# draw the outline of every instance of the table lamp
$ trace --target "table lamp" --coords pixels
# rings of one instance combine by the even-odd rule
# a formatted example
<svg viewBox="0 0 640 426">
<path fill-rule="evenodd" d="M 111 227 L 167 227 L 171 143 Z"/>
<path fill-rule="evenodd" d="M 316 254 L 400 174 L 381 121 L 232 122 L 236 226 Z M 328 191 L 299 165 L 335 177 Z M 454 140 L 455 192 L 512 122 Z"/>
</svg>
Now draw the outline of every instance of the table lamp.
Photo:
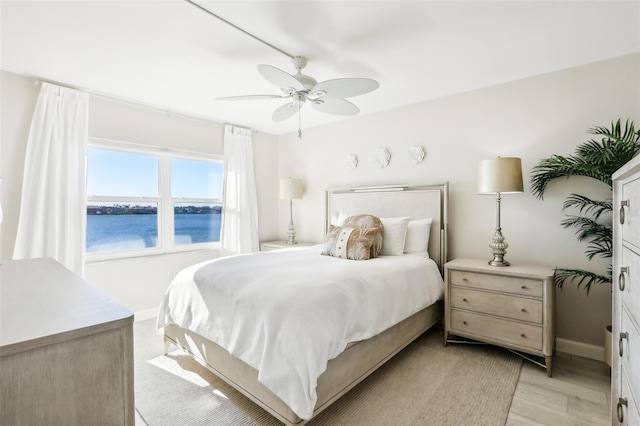
<svg viewBox="0 0 640 426">
<path fill-rule="evenodd" d="M 286 244 L 292 245 L 297 243 L 295 236 L 296 233 L 293 221 L 292 208 L 292 199 L 301 199 L 303 194 L 303 189 L 302 180 L 297 178 L 284 178 L 280 179 L 279 188 L 279 199 L 289 199 L 290 203 L 290 220 L 287 234 L 288 238 Z"/>
<path fill-rule="evenodd" d="M 520 158 L 506 157 L 500 157 L 492 159 L 484 160 L 479 163 L 478 172 L 478 181 L 477 194 L 496 194 L 496 227 L 492 243 L 489 245 L 494 258 L 487 263 L 492 266 L 502 267 L 509 266 L 509 262 L 505 261 L 504 258 L 508 246 L 501 232 L 500 217 L 501 194 L 516 193 L 523 193 L 522 167 Z"/>
</svg>

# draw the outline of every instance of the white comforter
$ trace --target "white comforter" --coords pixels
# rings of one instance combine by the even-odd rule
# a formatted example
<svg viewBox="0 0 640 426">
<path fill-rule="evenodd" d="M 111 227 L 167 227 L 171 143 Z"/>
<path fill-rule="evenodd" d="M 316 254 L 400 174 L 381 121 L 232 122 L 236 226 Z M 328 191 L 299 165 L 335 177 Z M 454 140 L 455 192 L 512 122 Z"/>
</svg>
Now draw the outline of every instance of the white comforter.
<svg viewBox="0 0 640 426">
<path fill-rule="evenodd" d="M 443 282 L 435 262 L 415 255 L 385 256 L 366 261 L 353 261 L 320 255 L 321 245 L 308 248 L 287 249 L 221 258 L 191 266 L 180 272 L 169 286 L 159 309 L 157 327 L 174 324 L 193 331 L 220 345 L 235 356 L 259 371 L 259 380 L 284 401 L 302 419 L 311 418 L 317 400 L 316 391 L 317 378 L 326 370 L 327 362 L 341 353 L 349 343 L 370 338 L 440 299 L 443 294 Z"/>
</svg>

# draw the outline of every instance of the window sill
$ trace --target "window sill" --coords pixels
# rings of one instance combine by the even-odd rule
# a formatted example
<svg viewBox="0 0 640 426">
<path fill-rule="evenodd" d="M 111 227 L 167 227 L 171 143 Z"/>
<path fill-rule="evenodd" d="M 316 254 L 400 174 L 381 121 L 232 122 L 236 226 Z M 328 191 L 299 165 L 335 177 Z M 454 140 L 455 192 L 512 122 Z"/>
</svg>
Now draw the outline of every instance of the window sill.
<svg viewBox="0 0 640 426">
<path fill-rule="evenodd" d="M 191 253 L 211 252 L 217 254 L 219 250 L 219 244 L 216 243 L 211 245 L 187 248 L 178 248 L 170 251 L 166 250 L 149 249 L 149 251 L 123 252 L 100 253 L 100 254 L 89 253 L 85 255 L 85 265 L 111 262 L 116 261 L 136 260 L 169 256 L 176 255 L 183 255 Z"/>
</svg>

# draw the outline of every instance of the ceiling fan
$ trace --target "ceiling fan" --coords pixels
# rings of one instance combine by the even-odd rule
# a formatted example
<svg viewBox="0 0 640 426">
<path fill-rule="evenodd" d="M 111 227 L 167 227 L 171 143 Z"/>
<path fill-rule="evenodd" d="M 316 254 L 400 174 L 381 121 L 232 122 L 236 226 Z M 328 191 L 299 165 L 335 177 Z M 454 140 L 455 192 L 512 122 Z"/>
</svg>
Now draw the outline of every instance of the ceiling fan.
<svg viewBox="0 0 640 426">
<path fill-rule="evenodd" d="M 301 70 L 306 66 L 307 58 L 300 56 L 295 56 L 292 60 L 297 72 L 293 75 L 273 66 L 261 64 L 257 66 L 258 72 L 268 81 L 281 89 L 283 95 L 246 95 L 216 98 L 220 100 L 248 100 L 290 98 L 291 101 L 277 108 L 272 115 L 272 120 L 278 122 L 283 121 L 294 115 L 308 101 L 314 109 L 321 112 L 341 116 L 351 116 L 356 114 L 360 111 L 358 107 L 344 98 L 348 98 L 365 94 L 379 88 L 379 83 L 375 80 L 367 78 L 340 78 L 323 81 L 319 83 L 312 77 L 302 74 Z"/>
<path fill-rule="evenodd" d="M 341 78 L 323 81 L 319 83 L 312 77 L 302 74 L 301 70 L 307 65 L 307 58 L 300 56 L 294 56 L 254 35 L 191 0 L 184 1 L 235 29 L 292 59 L 296 72 L 292 75 L 276 67 L 262 64 L 257 66 L 259 73 L 268 81 L 281 89 L 283 95 L 246 95 L 217 98 L 217 100 L 250 100 L 291 98 L 290 102 L 277 108 L 272 115 L 273 121 L 279 122 L 288 119 L 298 112 L 307 101 L 318 111 L 334 115 L 345 116 L 351 116 L 356 114 L 360 111 L 358 107 L 344 98 L 354 97 L 368 93 L 378 88 L 379 84 L 376 80 L 365 78 Z M 299 116 L 298 136 L 301 140 L 302 136 L 300 121 L 300 113 Z"/>
</svg>

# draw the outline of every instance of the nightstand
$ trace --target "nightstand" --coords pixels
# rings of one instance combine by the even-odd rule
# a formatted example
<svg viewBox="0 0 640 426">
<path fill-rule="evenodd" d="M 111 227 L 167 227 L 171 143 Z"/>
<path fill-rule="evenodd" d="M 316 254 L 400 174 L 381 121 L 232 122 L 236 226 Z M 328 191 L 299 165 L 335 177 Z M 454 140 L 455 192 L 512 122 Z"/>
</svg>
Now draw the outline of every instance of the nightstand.
<svg viewBox="0 0 640 426">
<path fill-rule="evenodd" d="M 260 247 L 260 251 L 267 251 L 285 248 L 302 247 L 314 245 L 314 243 L 304 242 L 299 242 L 296 244 L 290 245 L 286 243 L 286 240 L 279 240 L 275 241 L 269 241 L 261 242 Z"/>
<path fill-rule="evenodd" d="M 489 266 L 486 260 L 474 259 L 456 259 L 445 264 L 445 323 L 444 344 L 458 341 L 450 339 L 450 334 L 504 347 L 545 368 L 550 378 L 552 371 L 552 359 L 555 342 L 554 314 L 555 306 L 555 297 L 553 280 L 554 270 L 543 266 L 516 264 L 506 267 L 497 267 Z M 544 362 L 539 362 L 522 354 L 532 354 L 544 358 Z"/>
</svg>

